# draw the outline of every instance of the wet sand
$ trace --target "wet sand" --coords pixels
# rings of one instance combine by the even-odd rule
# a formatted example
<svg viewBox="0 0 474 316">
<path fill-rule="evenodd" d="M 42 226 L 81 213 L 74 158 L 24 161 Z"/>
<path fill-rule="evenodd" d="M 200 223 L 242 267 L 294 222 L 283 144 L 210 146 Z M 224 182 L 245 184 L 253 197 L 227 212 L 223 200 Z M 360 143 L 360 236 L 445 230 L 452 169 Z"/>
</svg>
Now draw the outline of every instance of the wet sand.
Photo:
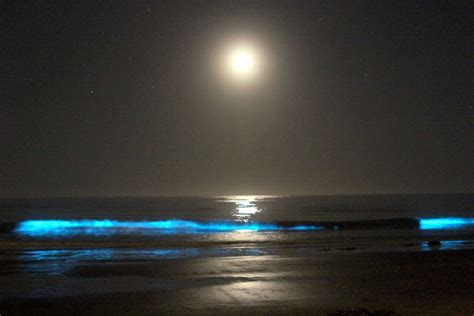
<svg viewBox="0 0 474 316">
<path fill-rule="evenodd" d="M 0 301 L 0 315 L 89 314 L 154 314 L 161 313 L 184 314 L 206 314 L 210 313 L 243 314 L 255 313 L 268 314 L 314 314 L 325 315 L 351 309 L 385 310 L 404 315 L 472 315 L 474 311 L 474 250 L 445 251 L 369 252 L 349 251 L 312 251 L 295 254 L 294 249 L 280 249 L 272 255 L 256 255 L 205 257 L 165 260 L 101 261 L 87 261 L 71 264 L 64 272 L 54 275 L 21 273 L 19 262 L 3 265 L 1 276 L 3 297 Z"/>
</svg>

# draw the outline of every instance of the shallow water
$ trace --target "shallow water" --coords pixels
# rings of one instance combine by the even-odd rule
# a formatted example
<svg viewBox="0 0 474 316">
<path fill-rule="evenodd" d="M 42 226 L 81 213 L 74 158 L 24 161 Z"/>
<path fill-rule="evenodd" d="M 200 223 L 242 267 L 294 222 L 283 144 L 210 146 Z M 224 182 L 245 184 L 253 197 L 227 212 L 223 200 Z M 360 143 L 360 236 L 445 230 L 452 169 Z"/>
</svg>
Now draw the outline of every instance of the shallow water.
<svg viewBox="0 0 474 316">
<path fill-rule="evenodd" d="M 383 305 L 372 304 L 376 307 L 398 306 L 413 296 L 419 302 L 418 295 L 405 297 L 401 294 L 414 275 L 423 292 L 426 272 L 418 263 L 433 265 L 429 271 L 446 271 L 443 282 L 431 284 L 428 288 L 449 287 L 451 282 L 447 276 L 455 270 L 458 284 L 469 278 L 470 256 L 474 247 L 473 195 L 423 196 L 283 197 L 241 196 L 209 198 L 157 198 L 0 200 L 0 285 L 0 307 L 8 305 L 7 311 L 19 310 L 25 300 L 43 312 L 58 308 L 58 313 L 75 301 L 81 306 L 92 300 L 97 308 L 108 310 L 116 305 L 119 312 L 125 308 L 137 308 L 138 313 L 165 309 L 186 311 L 214 308 L 278 308 L 283 302 L 304 308 L 340 307 L 370 298 L 372 302 L 385 301 Z M 103 295 L 123 295 L 136 298 L 130 303 L 104 305 Z M 389 284 L 401 283 L 386 294 L 379 290 L 380 283 L 374 279 L 391 275 Z M 451 308 L 455 307 L 460 296 L 454 287 L 450 290 Z M 53 305 L 46 305 L 37 299 L 50 298 Z M 400 300 L 389 304 L 389 297 L 403 296 Z M 468 306 L 470 299 L 462 297 L 463 306 Z M 430 240 L 440 241 L 439 245 L 427 245 Z M 404 268 L 412 265 L 416 275 Z M 189 298 L 183 306 L 182 297 Z M 347 287 L 349 278 L 354 286 Z M 84 302 L 78 298 L 88 295 Z M 56 302 L 64 299 L 64 306 Z"/>
<path fill-rule="evenodd" d="M 0 247 L 22 248 L 28 245 L 34 248 L 68 247 L 107 248 L 116 246 L 125 247 L 167 248 L 180 247 L 187 248 L 247 244 L 254 246 L 265 244 L 293 245 L 298 248 L 307 245 L 325 248 L 355 247 L 359 249 L 379 249 L 396 245 L 416 245 L 432 239 L 450 241 L 442 247 L 470 247 L 474 224 L 474 198 L 472 194 L 451 195 L 368 196 L 285 197 L 267 196 L 233 196 L 210 198 L 120 198 L 98 199 L 44 199 L 0 200 L 2 219 L 0 241 Z"/>
</svg>

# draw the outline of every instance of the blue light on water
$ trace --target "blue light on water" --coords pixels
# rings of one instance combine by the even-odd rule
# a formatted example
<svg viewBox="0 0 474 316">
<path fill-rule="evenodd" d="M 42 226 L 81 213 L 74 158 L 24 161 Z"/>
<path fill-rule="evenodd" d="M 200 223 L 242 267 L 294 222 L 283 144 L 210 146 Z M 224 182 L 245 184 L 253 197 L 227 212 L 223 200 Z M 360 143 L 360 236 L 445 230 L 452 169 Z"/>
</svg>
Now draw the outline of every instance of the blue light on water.
<svg viewBox="0 0 474 316">
<path fill-rule="evenodd" d="M 289 227 L 288 230 L 295 231 L 299 231 L 312 230 L 316 230 L 321 229 L 321 227 L 313 226 L 298 225 L 298 226 Z"/>
<path fill-rule="evenodd" d="M 467 241 L 465 240 L 441 240 L 439 246 L 433 247 L 428 245 L 426 241 L 421 244 L 421 250 L 424 251 L 430 251 L 447 250 L 468 249 L 469 249 L 469 245 Z"/>
<path fill-rule="evenodd" d="M 474 218 L 457 218 L 451 217 L 453 218 L 425 218 L 419 220 L 419 228 L 422 230 L 434 230 L 453 229 L 466 228 L 470 226 L 474 226 Z"/>
<path fill-rule="evenodd" d="M 221 221 L 202 222 L 170 219 L 172 220 L 152 221 L 127 221 L 105 220 L 95 220 L 86 219 L 82 220 L 31 220 L 20 222 L 15 230 L 17 234 L 34 237 L 51 236 L 86 235 L 103 236 L 107 236 L 119 234 L 163 234 L 211 232 L 252 231 L 270 231 L 289 230 L 293 231 L 316 230 L 321 229 L 321 227 L 300 225 L 291 227 L 285 227 L 270 223 L 241 222 Z"/>
<path fill-rule="evenodd" d="M 116 261 L 120 262 L 126 260 L 147 260 L 184 258 L 197 256 L 200 253 L 195 249 L 190 248 L 184 249 L 121 249 L 100 248 L 96 249 L 64 249 L 28 250 L 21 252 L 18 258 L 20 262 L 19 266 L 21 270 L 30 273 L 37 273 L 55 275 L 59 275 L 73 268 L 81 262 L 102 261 Z"/>
<path fill-rule="evenodd" d="M 205 247 L 201 248 L 181 248 L 175 249 L 149 248 L 113 248 L 57 249 L 25 250 L 19 252 L 17 258 L 20 263 L 16 266 L 23 272 L 38 274 L 59 275 L 72 270 L 78 265 L 85 263 L 98 262 L 144 262 L 149 261 L 183 259 L 200 257 L 205 258 L 247 256 L 260 256 L 269 254 L 269 250 L 252 247 Z"/>
</svg>

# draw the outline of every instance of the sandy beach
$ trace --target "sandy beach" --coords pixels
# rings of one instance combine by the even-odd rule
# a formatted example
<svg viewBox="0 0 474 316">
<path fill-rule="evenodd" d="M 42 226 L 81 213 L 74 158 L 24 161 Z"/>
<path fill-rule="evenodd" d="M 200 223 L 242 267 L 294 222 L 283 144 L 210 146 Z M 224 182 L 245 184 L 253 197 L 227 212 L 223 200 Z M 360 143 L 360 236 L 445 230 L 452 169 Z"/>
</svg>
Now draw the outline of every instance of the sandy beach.
<svg viewBox="0 0 474 316">
<path fill-rule="evenodd" d="M 347 311 L 366 309 L 370 311 L 381 310 L 388 314 L 413 315 L 472 315 L 474 308 L 474 251 L 439 251 L 379 252 L 300 250 L 281 248 L 272 255 L 259 254 L 258 249 L 254 249 L 256 255 L 247 255 L 251 249 L 241 256 L 229 256 L 225 255 L 161 260 L 85 261 L 67 265 L 63 273 L 54 275 L 40 272 L 19 274 L 19 269 L 26 269 L 17 262 L 2 263 L 2 298 L 0 308 L 1 315 L 88 314 L 154 314 L 161 313 L 184 314 L 194 313 L 239 314 L 257 313 L 268 314 L 327 314 L 352 315 Z"/>
</svg>

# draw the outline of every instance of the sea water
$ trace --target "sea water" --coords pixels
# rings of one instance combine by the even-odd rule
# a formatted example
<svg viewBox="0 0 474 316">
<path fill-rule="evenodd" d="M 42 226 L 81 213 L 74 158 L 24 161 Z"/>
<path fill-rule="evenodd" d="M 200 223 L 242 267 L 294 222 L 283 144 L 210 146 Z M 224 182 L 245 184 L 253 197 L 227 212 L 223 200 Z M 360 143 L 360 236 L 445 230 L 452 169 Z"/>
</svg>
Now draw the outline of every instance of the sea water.
<svg viewBox="0 0 474 316">
<path fill-rule="evenodd" d="M 3 269 L 14 269 L 34 273 L 60 274 L 79 263 L 91 261 L 166 260 L 201 257 L 275 255 L 282 251 L 298 256 L 355 251 L 436 251 L 474 249 L 474 196 L 470 194 L 451 195 L 397 195 L 347 196 L 226 196 L 207 198 L 182 197 L 146 198 L 98 198 L 4 199 L 0 201 L 1 208 L 0 259 L 3 263 Z M 434 240 L 440 244 L 427 243 Z"/>
</svg>

